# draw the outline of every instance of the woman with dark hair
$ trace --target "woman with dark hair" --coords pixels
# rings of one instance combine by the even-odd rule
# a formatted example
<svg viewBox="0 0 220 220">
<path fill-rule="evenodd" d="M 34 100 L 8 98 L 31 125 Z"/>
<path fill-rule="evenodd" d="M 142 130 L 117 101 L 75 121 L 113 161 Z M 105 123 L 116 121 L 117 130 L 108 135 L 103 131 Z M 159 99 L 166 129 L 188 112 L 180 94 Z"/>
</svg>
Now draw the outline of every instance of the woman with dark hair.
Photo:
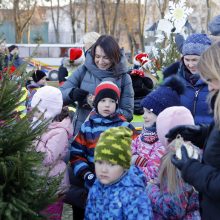
<svg viewBox="0 0 220 220">
<path fill-rule="evenodd" d="M 133 107 L 134 99 L 134 94 L 132 86 L 132 82 L 129 74 L 128 73 L 129 70 L 127 65 L 127 61 L 124 52 L 120 48 L 118 44 L 115 39 L 111 36 L 107 35 L 101 35 L 98 39 L 94 44 L 91 49 L 87 51 L 86 56 L 85 63 L 81 66 L 71 75 L 60 89 L 62 93 L 65 106 L 66 105 L 73 104 L 76 102 L 78 103 L 74 121 L 74 135 L 77 133 L 81 125 L 85 120 L 92 108 L 92 104 L 93 96 L 95 89 L 98 84 L 103 81 L 111 81 L 119 87 L 121 94 L 118 112 L 124 115 L 128 121 L 132 120 Z"/>
</svg>

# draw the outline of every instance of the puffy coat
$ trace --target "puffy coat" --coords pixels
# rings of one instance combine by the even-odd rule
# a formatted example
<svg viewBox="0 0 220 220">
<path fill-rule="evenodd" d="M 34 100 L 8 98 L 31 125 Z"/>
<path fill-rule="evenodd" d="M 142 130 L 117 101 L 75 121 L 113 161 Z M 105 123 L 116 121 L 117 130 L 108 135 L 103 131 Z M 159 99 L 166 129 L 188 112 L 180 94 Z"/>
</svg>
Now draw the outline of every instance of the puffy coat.
<svg viewBox="0 0 220 220">
<path fill-rule="evenodd" d="M 72 135 L 72 123 L 69 117 L 62 120 L 64 121 L 58 122 L 52 122 L 48 127 L 47 131 L 41 136 L 40 140 L 36 142 L 36 151 L 38 152 L 42 152 L 45 154 L 43 162 L 43 166 L 44 166 L 43 170 L 48 171 L 46 170 L 51 169 L 49 174 L 51 177 L 56 176 L 65 172 L 64 174 L 64 178 L 62 182 L 62 189 L 59 190 L 66 190 L 66 188 L 69 184 L 69 180 L 66 168 L 67 166 L 65 162 L 64 161 L 64 157 L 66 156 L 68 149 L 68 140 Z"/>
<path fill-rule="evenodd" d="M 137 165 L 143 171 L 146 176 L 147 181 L 157 178 L 158 176 L 161 159 L 165 153 L 166 151 L 166 147 L 162 145 L 162 144 L 158 139 L 156 132 L 153 132 L 147 129 L 148 128 L 143 128 L 142 132 L 136 139 L 132 141 L 132 154 L 134 155 L 138 155 L 140 158 L 140 160 L 136 159 L 135 165 Z M 146 162 L 144 164 L 143 160 L 139 165 L 138 161 L 141 161 L 142 158 L 144 158 Z"/>
<path fill-rule="evenodd" d="M 130 76 L 127 72 L 128 72 L 127 62 L 124 53 L 122 53 L 121 60 L 116 66 L 114 70 L 101 70 L 95 65 L 92 57 L 89 50 L 86 55 L 86 59 L 84 65 L 80 66 L 67 80 L 60 88 L 63 96 L 64 104 L 68 105 L 69 104 L 73 104 L 73 102 L 69 96 L 70 93 L 73 88 L 79 88 L 87 91 L 91 94 L 94 94 L 95 88 L 100 82 L 109 80 L 115 83 L 119 88 L 121 92 L 120 100 L 119 105 L 118 112 L 124 115 L 128 121 L 131 121 L 133 116 L 132 117 L 134 105 L 134 92 L 132 86 L 132 82 Z M 77 133 L 81 125 L 85 120 L 91 110 L 84 108 L 78 106 L 75 116 L 74 134 Z"/>
<path fill-rule="evenodd" d="M 146 188 L 147 192 L 148 195 L 151 201 L 152 207 L 154 214 L 154 220 L 167 220 L 165 219 L 174 220 L 199 220 L 201 219 L 199 211 L 199 200 L 198 193 L 194 191 L 193 187 L 183 182 L 182 181 L 181 189 L 177 190 L 177 192 L 176 193 L 172 193 L 168 192 L 167 188 L 164 187 L 161 192 L 161 189 L 159 185 L 149 183 Z"/>
<path fill-rule="evenodd" d="M 180 77 L 182 77 L 184 83 L 186 88 L 184 94 L 180 96 L 181 100 L 181 105 L 185 106 L 186 108 L 190 110 L 194 118 L 195 122 L 195 124 L 209 124 L 211 123 L 213 119 L 213 115 L 211 114 L 210 113 L 209 107 L 207 102 L 208 88 L 207 84 L 203 81 L 200 78 L 193 86 L 186 78 L 186 68 L 183 63 L 180 68 L 178 73 Z"/>
<path fill-rule="evenodd" d="M 152 210 L 150 202 L 145 190 L 145 179 L 143 174 L 136 166 L 131 166 L 127 173 L 123 176 L 116 182 L 111 184 L 105 185 L 101 184 L 97 179 L 91 189 L 90 189 L 88 198 L 87 203 L 85 215 L 85 220 L 110 220 L 108 219 L 117 220 L 148 220 L 152 219 Z"/>
<path fill-rule="evenodd" d="M 133 131 L 133 138 L 136 138 L 137 133 L 133 125 L 126 121 L 124 116 L 117 113 L 113 114 L 109 117 L 104 117 L 94 111 L 92 111 L 89 116 L 88 120 L 83 123 L 79 131 L 71 145 L 70 158 L 70 162 L 73 169 L 74 175 L 79 177 L 88 170 L 94 172 L 94 150 L 101 133 L 110 128 L 120 126 L 127 127 Z"/>
</svg>

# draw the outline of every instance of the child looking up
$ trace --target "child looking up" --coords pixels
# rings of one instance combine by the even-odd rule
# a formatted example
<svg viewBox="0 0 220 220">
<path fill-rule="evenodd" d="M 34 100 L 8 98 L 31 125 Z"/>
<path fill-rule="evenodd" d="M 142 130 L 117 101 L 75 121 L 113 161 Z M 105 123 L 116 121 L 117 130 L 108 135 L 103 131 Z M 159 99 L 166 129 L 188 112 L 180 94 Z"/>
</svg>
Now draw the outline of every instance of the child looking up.
<svg viewBox="0 0 220 220">
<path fill-rule="evenodd" d="M 182 140 L 177 137 L 176 141 L 169 144 L 165 136 L 168 131 L 176 126 L 183 125 L 194 125 L 194 120 L 192 115 L 190 111 L 186 108 L 182 106 L 173 107 L 167 108 L 158 115 L 156 123 L 157 125 L 157 131 L 159 139 L 163 145 L 167 147 L 167 153 L 162 157 L 161 164 L 159 174 L 159 181 L 148 182 L 147 188 L 147 193 L 151 201 L 155 220 L 166 219 L 179 219 L 190 220 L 188 219 L 198 220 L 200 219 L 198 194 L 191 185 L 188 184 L 182 179 L 180 171 L 171 163 L 171 157 L 176 153 L 180 150 L 181 145 L 187 146 L 187 150 L 190 156 L 194 157 L 195 159 L 199 159 L 199 149 L 191 144 L 190 143 L 186 143 Z M 179 158 L 182 156 L 178 156 Z"/>
<path fill-rule="evenodd" d="M 108 129 L 108 128 L 121 126 L 126 127 L 133 131 L 133 139 L 137 136 L 135 128 L 128 122 L 126 120 L 124 116 L 116 112 L 119 102 L 120 95 L 120 91 L 116 84 L 110 81 L 104 81 L 97 86 L 95 90 L 94 106 L 94 110 L 90 114 L 88 118 L 82 125 L 77 135 L 71 145 L 70 156 L 70 162 L 72 170 L 74 176 L 72 182 L 72 186 L 69 193 L 67 193 L 66 198 L 66 202 L 81 208 L 84 209 L 86 200 L 86 196 L 85 195 L 93 184 L 95 180 L 94 165 L 94 151 L 97 142 L 101 133 Z"/>
<path fill-rule="evenodd" d="M 152 219 L 152 214 L 151 205 L 145 191 L 145 179 L 143 174 L 136 166 L 130 166 L 131 155 L 131 151 L 130 147 L 132 138 L 132 131 L 126 127 L 114 127 L 116 128 L 111 128 L 102 133 L 95 149 L 95 168 L 97 179 L 89 192 L 86 209 L 85 218 L 86 220 L 123 219 L 132 220 L 136 219 L 141 220 L 147 220 Z"/>
<path fill-rule="evenodd" d="M 51 86 L 46 86 L 37 90 L 33 97 L 31 104 L 32 108 L 37 107 L 33 120 L 35 122 L 34 127 L 40 120 L 45 119 L 50 120 L 49 125 L 46 131 L 36 142 L 36 151 L 44 153 L 43 167 L 47 169 L 42 170 L 50 170 L 49 175 L 51 177 L 62 175 L 65 174 L 59 189 L 58 196 L 63 194 L 68 188 L 69 184 L 68 174 L 66 169 L 67 167 L 64 161 L 68 148 L 68 141 L 72 134 L 73 133 L 72 124 L 67 108 L 63 108 L 63 102 L 62 95 L 59 89 Z M 50 205 L 43 211 L 44 215 L 51 216 L 47 219 L 54 219 L 61 220 L 63 205 L 63 201 L 59 198 L 55 203 Z"/>
<path fill-rule="evenodd" d="M 184 91 L 184 86 L 181 80 L 177 76 L 173 76 L 166 79 L 163 84 L 146 96 L 141 102 L 144 112 L 143 119 L 144 117 L 144 123 L 142 132 L 136 139 L 132 141 L 132 164 L 134 164 L 141 168 L 141 170 L 145 173 L 147 180 L 153 179 L 157 177 L 159 169 L 161 157 L 165 154 L 166 150 L 166 146 L 162 145 L 158 138 L 156 130 L 156 121 L 158 114 L 168 107 L 172 106 L 176 106 L 180 105 L 180 94 Z"/>
</svg>

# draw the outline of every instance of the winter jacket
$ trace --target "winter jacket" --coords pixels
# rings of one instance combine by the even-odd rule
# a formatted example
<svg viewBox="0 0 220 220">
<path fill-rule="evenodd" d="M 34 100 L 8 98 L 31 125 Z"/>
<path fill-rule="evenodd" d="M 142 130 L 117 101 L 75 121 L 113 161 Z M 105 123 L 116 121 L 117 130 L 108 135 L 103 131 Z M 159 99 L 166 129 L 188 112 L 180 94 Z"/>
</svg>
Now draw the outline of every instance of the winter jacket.
<svg viewBox="0 0 220 220">
<path fill-rule="evenodd" d="M 163 73 L 164 79 L 172 75 L 174 75 L 178 73 L 178 70 L 180 65 L 180 61 L 177 61 L 171 64 L 167 67 L 164 69 L 162 73 Z"/>
<path fill-rule="evenodd" d="M 183 63 L 180 68 L 178 73 L 181 78 L 182 78 L 186 88 L 184 94 L 180 96 L 181 102 L 181 104 L 190 110 L 194 118 L 195 122 L 195 124 L 209 124 L 211 123 L 213 119 L 213 115 L 209 113 L 209 108 L 207 103 L 208 87 L 206 83 L 200 79 L 193 85 L 186 79 L 186 74 L 187 69 Z"/>
<path fill-rule="evenodd" d="M 47 131 L 41 136 L 40 140 L 36 142 L 36 151 L 38 152 L 42 152 L 46 155 L 44 157 L 43 163 L 45 170 L 51 169 L 50 173 L 48 174 L 51 176 L 56 176 L 65 172 L 64 174 L 64 178 L 62 182 L 62 189 L 60 190 L 66 190 L 66 186 L 67 188 L 69 184 L 69 181 L 68 176 L 66 168 L 66 164 L 64 161 L 64 157 L 65 157 L 68 150 L 68 141 L 69 139 L 72 135 L 72 123 L 69 117 L 62 120 L 64 121 L 58 122 L 52 122 L 48 127 Z"/>
<path fill-rule="evenodd" d="M 145 190 L 145 180 L 144 176 L 140 170 L 136 166 L 131 166 L 129 170 L 117 181 L 111 184 L 105 185 L 101 184 L 97 179 L 89 193 L 86 209 L 85 216 L 85 220 L 141 220 L 147 220 L 152 219 L 152 211 L 150 202 Z"/>
<path fill-rule="evenodd" d="M 108 117 L 104 117 L 94 111 L 93 110 L 89 116 L 88 120 L 83 123 L 78 134 L 77 135 L 71 145 L 70 154 L 70 162 L 73 169 L 74 175 L 81 177 L 85 172 L 89 170 L 94 172 L 94 151 L 97 142 L 101 133 L 108 129 L 112 127 L 124 126 L 130 128 L 133 132 L 133 139 L 137 136 L 135 128 L 128 122 L 126 120 L 124 116 L 117 113 L 113 114 Z"/>
<path fill-rule="evenodd" d="M 146 128 L 144 128 L 141 133 L 137 138 L 132 141 L 132 151 L 133 159 L 137 154 L 138 156 L 135 160 L 134 164 L 138 166 L 145 174 L 147 181 L 157 178 L 158 176 L 160 161 L 162 157 L 165 153 L 166 151 L 166 147 L 164 147 L 158 139 L 156 132 L 153 132 Z"/>
<path fill-rule="evenodd" d="M 205 146 L 203 150 L 203 159 L 201 164 L 199 161 L 193 159 L 189 159 L 187 163 L 184 166 L 182 170 L 182 176 L 185 181 L 194 186 L 197 191 L 201 194 L 201 200 L 200 202 L 202 219 L 207 220 L 218 220 L 220 215 L 220 146 L 220 131 L 212 122 L 211 126 L 203 127 L 203 129 L 207 131 L 202 133 L 207 133 L 207 138 L 205 142 Z"/>
<path fill-rule="evenodd" d="M 170 193 L 166 188 L 161 191 L 160 186 L 156 184 L 148 183 L 147 188 L 146 186 L 147 193 L 151 201 L 153 211 L 154 215 L 154 220 L 167 220 L 165 219 L 174 220 L 200 220 L 201 218 L 199 212 L 199 202 L 198 193 L 194 191 L 193 187 L 185 183 L 182 183 L 182 187 L 178 191 L 178 193 Z"/>
<path fill-rule="evenodd" d="M 89 50 L 86 55 L 86 59 L 84 65 L 80 66 L 71 76 L 69 76 L 66 82 L 60 88 L 63 96 L 64 104 L 68 105 L 69 104 L 74 104 L 69 95 L 72 89 L 79 88 L 87 91 L 91 94 L 94 94 L 95 88 L 100 82 L 109 80 L 114 82 L 119 88 L 121 92 L 118 112 L 124 115 L 128 121 L 132 120 L 133 109 L 134 103 L 134 92 L 132 86 L 132 82 L 130 76 L 127 72 L 128 72 L 127 62 L 124 53 L 121 54 L 121 61 L 115 66 L 114 71 L 110 69 L 111 70 L 101 70 L 95 65 L 92 57 Z M 92 109 L 85 108 L 78 106 L 75 116 L 74 130 L 74 134 L 77 134 L 78 130 L 79 130 L 81 125 L 85 120 L 91 110 Z"/>
</svg>

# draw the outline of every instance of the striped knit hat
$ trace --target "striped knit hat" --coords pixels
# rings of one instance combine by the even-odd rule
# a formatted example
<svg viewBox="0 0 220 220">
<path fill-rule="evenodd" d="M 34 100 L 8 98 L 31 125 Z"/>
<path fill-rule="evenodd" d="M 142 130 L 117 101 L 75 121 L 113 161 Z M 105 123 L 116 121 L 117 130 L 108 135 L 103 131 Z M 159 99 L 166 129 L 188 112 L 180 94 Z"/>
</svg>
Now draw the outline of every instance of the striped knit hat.
<svg viewBox="0 0 220 220">
<path fill-rule="evenodd" d="M 95 161 L 104 160 L 116 165 L 119 165 L 126 169 L 129 169 L 131 160 L 131 150 L 132 132 L 129 128 L 125 127 L 114 127 L 107 130 L 101 134 L 98 142 L 95 149 Z"/>
<path fill-rule="evenodd" d="M 96 87 L 95 92 L 94 107 L 97 109 L 98 102 L 102 99 L 105 98 L 111 98 L 115 100 L 115 101 L 119 101 L 120 95 L 120 91 L 117 85 L 110 81 L 103 81 Z"/>
</svg>

